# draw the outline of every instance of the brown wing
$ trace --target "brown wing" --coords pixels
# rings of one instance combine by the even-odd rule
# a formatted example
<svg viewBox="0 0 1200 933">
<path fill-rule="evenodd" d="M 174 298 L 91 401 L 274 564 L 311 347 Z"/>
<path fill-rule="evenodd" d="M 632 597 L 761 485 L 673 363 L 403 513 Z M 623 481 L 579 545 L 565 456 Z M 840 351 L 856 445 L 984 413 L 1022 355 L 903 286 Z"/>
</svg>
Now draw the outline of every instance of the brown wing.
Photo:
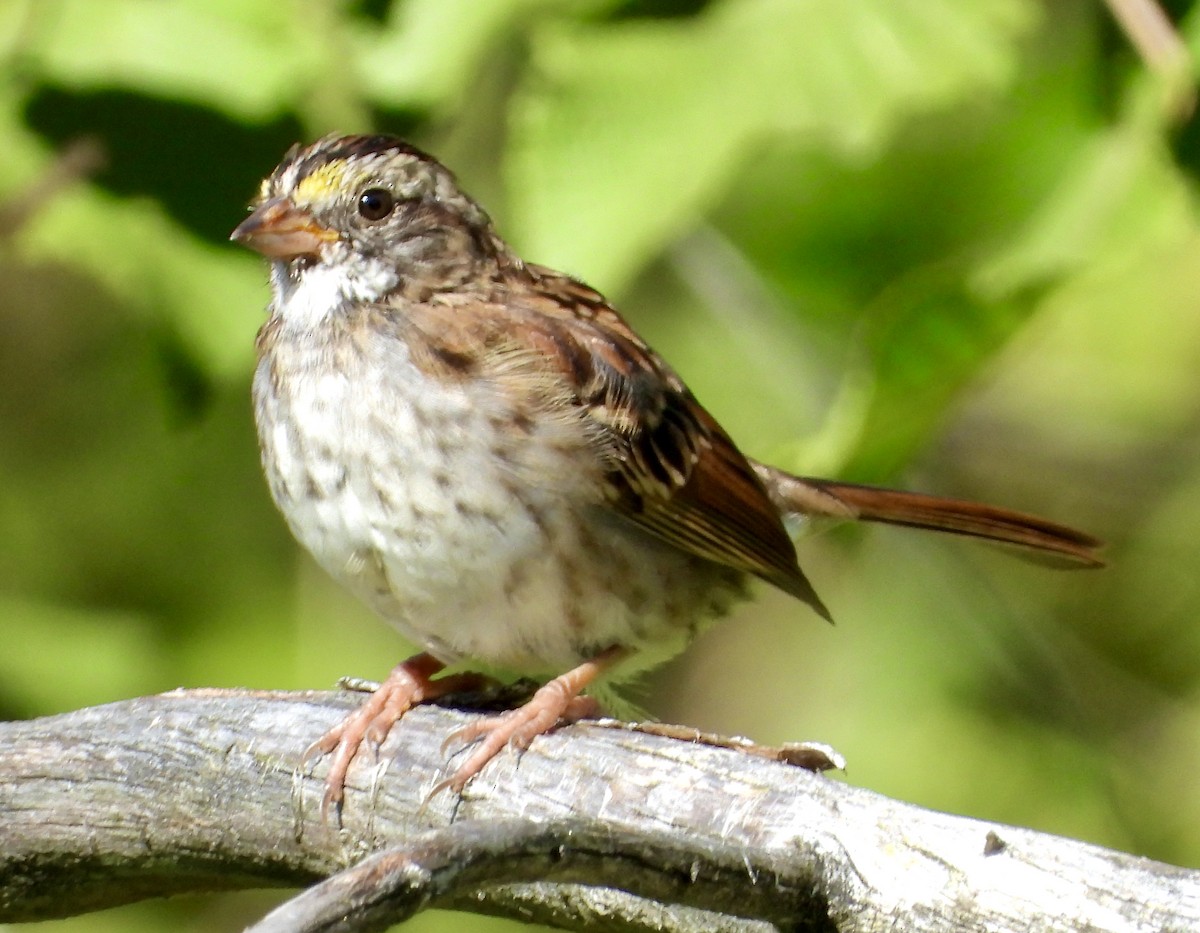
<svg viewBox="0 0 1200 933">
<path fill-rule="evenodd" d="M 599 429 L 597 433 L 611 467 L 609 474 L 612 506 L 637 524 L 686 551 L 758 576 L 805 602 L 828 620 L 829 614 L 798 566 L 795 550 L 779 515 L 750 464 L 712 417 L 701 407 L 679 377 L 650 349 L 598 293 L 580 283 L 540 267 L 530 266 L 526 271 L 545 300 L 536 304 L 546 347 L 579 388 L 577 402 Z"/>
</svg>

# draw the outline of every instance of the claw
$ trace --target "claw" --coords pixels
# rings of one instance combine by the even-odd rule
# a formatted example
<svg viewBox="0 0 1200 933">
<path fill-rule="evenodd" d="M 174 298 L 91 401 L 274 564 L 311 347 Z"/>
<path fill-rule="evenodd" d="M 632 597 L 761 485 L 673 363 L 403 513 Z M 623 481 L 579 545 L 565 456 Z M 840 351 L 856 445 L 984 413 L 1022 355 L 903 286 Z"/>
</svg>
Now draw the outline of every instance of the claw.
<svg viewBox="0 0 1200 933">
<path fill-rule="evenodd" d="M 328 823 L 330 811 L 334 811 L 339 825 L 347 775 L 352 762 L 365 743 L 377 753 L 393 725 L 414 705 L 467 689 L 478 689 L 482 676 L 468 672 L 432 679 L 445 665 L 429 654 L 419 654 L 396 666 L 364 703 L 307 748 L 301 758 L 302 769 L 313 758 L 331 754 L 320 809 L 322 821 Z M 603 672 L 627 655 L 626 648 L 612 647 L 545 684 L 520 708 L 476 720 L 451 734 L 443 744 L 443 753 L 456 742 L 468 747 L 468 757 L 449 778 L 438 783 L 426 798 L 426 803 L 446 788 L 459 792 L 487 763 L 506 747 L 526 749 L 534 739 L 559 725 L 598 715 L 598 706 L 592 698 L 580 696 L 581 691 Z"/>
<path fill-rule="evenodd" d="M 445 665 L 430 655 L 420 654 L 397 665 L 364 703 L 307 748 L 301 757 L 302 767 L 312 758 L 332 754 L 325 780 L 320 810 L 322 821 L 328 823 L 330 811 L 335 810 L 339 826 L 346 779 L 350 765 L 365 742 L 377 751 L 393 725 L 413 706 L 443 693 L 442 682 L 430 680 Z"/>
<path fill-rule="evenodd" d="M 435 785 L 427 800 L 448 788 L 460 793 L 469 781 L 506 747 L 522 750 L 527 749 L 534 739 L 558 726 L 597 716 L 600 708 L 594 698 L 581 696 L 580 692 L 606 669 L 626 655 L 624 649 L 614 648 L 546 683 L 522 707 L 499 714 L 480 718 L 453 732 L 442 744 L 443 754 L 453 744 L 461 744 L 469 750 L 466 759 L 451 776 Z"/>
</svg>

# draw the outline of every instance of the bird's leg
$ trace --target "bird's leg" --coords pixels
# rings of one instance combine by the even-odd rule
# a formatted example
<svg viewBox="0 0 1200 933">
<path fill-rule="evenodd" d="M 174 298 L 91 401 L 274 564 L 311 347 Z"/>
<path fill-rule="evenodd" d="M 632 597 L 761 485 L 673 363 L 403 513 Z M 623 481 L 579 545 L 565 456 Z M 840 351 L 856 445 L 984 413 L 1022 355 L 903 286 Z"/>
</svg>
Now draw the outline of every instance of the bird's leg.
<svg viewBox="0 0 1200 933">
<path fill-rule="evenodd" d="M 458 791 L 507 745 L 521 750 L 527 748 L 534 738 L 547 732 L 557 726 L 597 715 L 599 708 L 594 699 L 580 695 L 585 688 L 629 654 L 629 650 L 618 645 L 601 652 L 594 657 L 546 683 L 523 705 L 516 709 L 478 719 L 451 734 L 442 748 L 457 742 L 472 746 L 466 759 L 449 778 L 438 784 L 431 793 L 431 797 L 448 788 Z"/>
<path fill-rule="evenodd" d="M 469 671 L 432 679 L 445 665 L 428 653 L 420 653 L 397 665 L 363 704 L 306 749 L 302 757 L 303 763 L 313 757 L 333 753 L 326 777 L 321 806 L 322 819 L 327 820 L 330 807 L 339 807 L 343 799 L 346 779 L 350 765 L 364 741 L 376 749 L 382 744 L 394 724 L 413 706 L 450 694 L 478 688 L 487 679 L 482 675 Z"/>
</svg>

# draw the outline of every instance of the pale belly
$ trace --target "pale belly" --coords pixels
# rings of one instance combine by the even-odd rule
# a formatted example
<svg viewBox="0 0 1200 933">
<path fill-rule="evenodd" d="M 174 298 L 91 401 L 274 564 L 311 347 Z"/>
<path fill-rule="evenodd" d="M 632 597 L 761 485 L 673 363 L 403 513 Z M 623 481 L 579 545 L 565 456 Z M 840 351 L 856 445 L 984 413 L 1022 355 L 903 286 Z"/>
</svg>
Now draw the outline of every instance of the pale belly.
<svg viewBox="0 0 1200 933">
<path fill-rule="evenodd" d="M 500 407 L 493 389 L 434 381 L 396 352 L 376 363 L 360 358 L 353 373 L 329 366 L 322 356 L 293 347 L 260 362 L 254 385 L 256 414 L 265 467 L 272 493 L 297 538 L 321 565 L 415 643 L 447 663 L 466 658 L 532 673 L 557 673 L 612 645 L 624 645 L 644 652 L 642 668 L 682 649 L 698 624 L 721 613 L 742 591 L 742 576 L 666 545 L 604 507 L 598 492 L 599 465 L 589 460 L 581 430 L 576 442 L 561 423 L 516 439 L 498 425 Z"/>
</svg>

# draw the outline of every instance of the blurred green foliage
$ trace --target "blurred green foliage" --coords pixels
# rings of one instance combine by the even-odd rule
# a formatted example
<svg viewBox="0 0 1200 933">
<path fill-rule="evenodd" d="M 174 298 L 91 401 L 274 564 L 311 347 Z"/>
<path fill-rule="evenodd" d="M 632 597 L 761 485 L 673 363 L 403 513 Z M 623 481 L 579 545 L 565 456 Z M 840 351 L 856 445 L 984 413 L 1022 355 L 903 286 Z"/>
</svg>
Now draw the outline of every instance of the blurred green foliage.
<svg viewBox="0 0 1200 933">
<path fill-rule="evenodd" d="M 801 545 L 803 561 L 840 623 L 833 631 L 778 594 L 767 593 L 643 685 L 642 703 L 661 717 L 773 741 L 812 738 L 835 744 L 851 762 L 847 779 L 927 806 L 1059 832 L 1180 864 L 1200 864 L 1200 237 L 1194 180 L 1200 157 L 1196 120 L 1177 118 L 1187 77 L 1150 75 L 1095 1 L 982 0 L 0 0 L 0 632 L 0 716 L 22 718 L 179 686 L 322 687 L 344 673 L 379 676 L 409 649 L 298 555 L 261 482 L 248 402 L 253 337 L 267 296 L 260 262 L 224 242 L 258 183 L 290 143 L 331 130 L 402 132 L 452 165 L 526 257 L 570 270 L 609 293 L 749 451 L 794 469 L 993 500 L 1077 524 L 1110 539 L 1110 570 L 1053 574 L 974 545 L 896 531 L 839 530 Z M 137 906 L 47 927 L 56 930 L 238 930 L 270 901 L 251 895 Z M 412 929 L 499 928 L 500 922 L 434 915 Z M 1200 45 L 1200 14 L 1174 3 L 1186 42 Z"/>
</svg>

